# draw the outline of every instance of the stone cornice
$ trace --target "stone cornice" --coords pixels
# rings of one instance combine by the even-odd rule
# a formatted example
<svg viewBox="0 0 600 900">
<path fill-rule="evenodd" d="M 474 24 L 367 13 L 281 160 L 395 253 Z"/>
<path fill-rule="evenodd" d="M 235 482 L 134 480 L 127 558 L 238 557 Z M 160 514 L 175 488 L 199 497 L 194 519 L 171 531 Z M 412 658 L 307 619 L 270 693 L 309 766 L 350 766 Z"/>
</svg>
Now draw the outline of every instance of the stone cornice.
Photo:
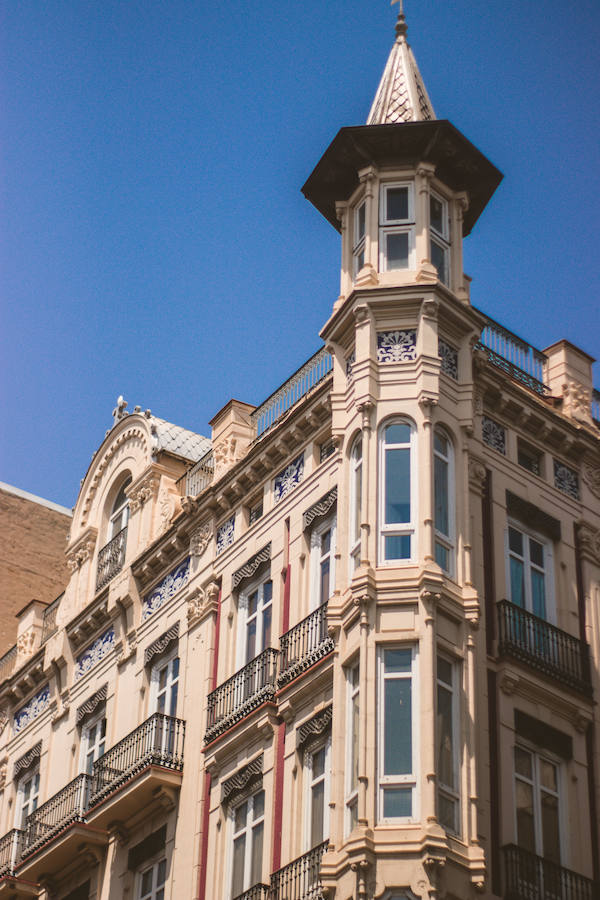
<svg viewBox="0 0 600 900">
<path fill-rule="evenodd" d="M 108 595 L 104 594 L 86 607 L 73 619 L 64 626 L 74 654 L 81 650 L 93 635 L 111 622 L 112 617 L 108 609 Z"/>
</svg>

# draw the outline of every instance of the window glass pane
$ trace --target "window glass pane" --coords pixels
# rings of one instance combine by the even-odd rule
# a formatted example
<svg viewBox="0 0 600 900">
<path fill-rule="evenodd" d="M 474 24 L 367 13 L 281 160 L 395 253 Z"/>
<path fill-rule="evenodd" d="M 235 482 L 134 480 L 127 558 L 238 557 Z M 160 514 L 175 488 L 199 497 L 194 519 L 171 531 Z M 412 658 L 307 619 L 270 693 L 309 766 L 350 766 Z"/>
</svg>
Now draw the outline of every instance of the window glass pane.
<svg viewBox="0 0 600 900">
<path fill-rule="evenodd" d="M 178 689 L 178 684 L 176 681 L 171 688 L 171 692 L 169 708 L 169 716 L 176 716 L 177 705 Z"/>
<path fill-rule="evenodd" d="M 143 896 L 151 892 L 152 888 L 152 881 L 153 871 L 154 870 L 150 869 L 143 873 L 141 881 L 141 895 Z"/>
<path fill-rule="evenodd" d="M 326 560 L 321 563 L 320 586 L 320 602 L 323 603 L 329 599 L 329 587 L 330 565 L 329 560 Z"/>
<path fill-rule="evenodd" d="M 533 802 L 533 796 L 532 787 L 517 778 L 516 783 L 517 827 L 517 842 L 519 846 L 533 853 L 536 853 Z"/>
<path fill-rule="evenodd" d="M 352 700 L 352 721 L 351 726 L 352 730 L 351 749 L 350 773 L 351 789 L 358 787 L 358 752 L 359 730 L 359 698 L 357 694 Z"/>
<path fill-rule="evenodd" d="M 248 662 L 256 656 L 256 619 L 253 619 L 253 621 L 247 624 L 247 651 L 246 656 Z"/>
<path fill-rule="evenodd" d="M 521 607 L 524 607 L 524 574 L 523 563 L 513 557 L 510 558 L 511 602 Z"/>
<path fill-rule="evenodd" d="M 440 792 L 438 795 L 438 813 L 440 824 L 445 828 L 456 833 L 458 829 L 456 819 L 457 804 L 456 800 L 447 796 Z"/>
<path fill-rule="evenodd" d="M 158 887 L 164 885 L 166 878 L 166 860 L 161 860 L 158 866 L 157 885 Z"/>
<path fill-rule="evenodd" d="M 532 570 L 531 575 L 532 605 L 532 610 L 534 614 L 542 618 L 546 618 L 545 588 L 544 579 L 544 575 L 538 571 Z"/>
<path fill-rule="evenodd" d="M 263 612 L 263 634 L 262 649 L 265 649 L 270 646 L 271 642 L 272 609 L 269 605 Z"/>
<path fill-rule="evenodd" d="M 385 432 L 385 444 L 409 444 L 411 436 L 411 429 L 409 425 L 397 423 L 386 426 Z"/>
<path fill-rule="evenodd" d="M 444 219 L 443 221 L 444 205 L 436 196 L 430 195 L 430 224 L 433 229 L 437 231 L 440 235 L 444 235 Z"/>
<path fill-rule="evenodd" d="M 384 652 L 384 663 L 385 673 L 410 673 L 412 665 L 412 651 L 409 649 L 386 649 Z"/>
<path fill-rule="evenodd" d="M 245 827 L 247 818 L 247 801 L 238 806 L 235 811 L 234 826 L 235 833 L 236 832 Z"/>
<path fill-rule="evenodd" d="M 437 429 L 434 433 L 434 449 L 445 456 L 447 456 L 448 452 L 448 441 L 440 431 Z"/>
<path fill-rule="evenodd" d="M 389 818 L 410 817 L 412 814 L 412 790 L 409 788 L 386 788 L 383 792 L 384 797 L 383 808 L 383 814 L 384 818 Z"/>
<path fill-rule="evenodd" d="M 253 827 L 252 836 L 252 856 L 251 863 L 250 884 L 254 885 L 262 880 L 263 837 L 264 827 L 263 822 Z"/>
<path fill-rule="evenodd" d="M 543 843 L 542 853 L 545 859 L 548 859 L 556 863 L 560 864 L 560 842 L 559 827 L 558 798 L 543 791 L 541 792 L 541 798 L 542 839 Z"/>
<path fill-rule="evenodd" d="M 256 612 L 258 603 L 258 591 L 254 591 L 249 595 L 248 600 L 248 616 L 252 615 Z"/>
<path fill-rule="evenodd" d="M 365 234 L 365 216 L 366 206 L 363 202 L 357 210 L 357 234 L 355 244 L 359 242 L 363 238 Z"/>
<path fill-rule="evenodd" d="M 448 494 L 448 465 L 446 461 L 435 455 L 434 462 L 434 484 L 435 506 L 435 527 L 437 531 L 446 536 L 449 536 Z"/>
<path fill-rule="evenodd" d="M 354 532 L 353 536 L 356 541 L 360 535 L 361 513 L 362 476 L 362 466 L 360 466 L 355 470 L 354 491 Z"/>
<path fill-rule="evenodd" d="M 387 268 L 388 270 L 403 269 L 408 268 L 409 250 L 409 236 L 407 232 L 389 233 L 385 235 Z"/>
<path fill-rule="evenodd" d="M 452 672 L 452 664 L 447 660 L 442 657 L 438 657 L 437 662 L 437 678 L 452 687 L 453 683 Z"/>
<path fill-rule="evenodd" d="M 385 724 L 384 747 L 384 775 L 410 774 L 412 770 L 412 733 L 411 710 L 411 679 L 386 679 L 384 686 L 384 720 Z"/>
<path fill-rule="evenodd" d="M 324 555 L 330 552 L 331 532 L 329 529 L 321 535 L 321 554 Z"/>
<path fill-rule="evenodd" d="M 268 580 L 263 586 L 263 605 L 266 605 L 271 602 L 272 598 L 272 581 Z"/>
<path fill-rule="evenodd" d="M 385 524 L 410 522 L 411 511 L 410 504 L 410 449 L 392 449 L 386 450 L 385 469 Z"/>
<path fill-rule="evenodd" d="M 540 782 L 542 786 L 552 791 L 556 792 L 558 791 L 557 778 L 557 767 L 548 761 L 540 758 Z"/>
<path fill-rule="evenodd" d="M 408 220 L 408 187 L 391 187 L 386 190 L 386 220 L 391 221 Z"/>
<path fill-rule="evenodd" d="M 384 554 L 386 560 L 410 559 L 411 555 L 411 540 L 410 535 L 398 535 L 396 536 L 386 536 L 384 540 Z"/>
<path fill-rule="evenodd" d="M 436 541 L 435 548 L 435 560 L 438 565 L 445 571 L 449 571 L 449 552 L 447 548 L 437 542 Z"/>
<path fill-rule="evenodd" d="M 243 892 L 244 888 L 245 840 L 245 834 L 243 834 L 234 841 L 233 852 L 233 867 L 232 890 L 232 896 L 236 897 Z"/>
<path fill-rule="evenodd" d="M 313 780 L 323 775 L 325 770 L 325 749 L 324 747 L 314 753 L 312 759 L 312 776 Z"/>
<path fill-rule="evenodd" d="M 261 791 L 255 795 L 253 799 L 253 819 L 255 820 L 262 817 L 264 814 L 264 791 Z"/>
<path fill-rule="evenodd" d="M 430 242 L 430 249 L 431 261 L 435 268 L 437 269 L 440 280 L 445 283 L 447 279 L 446 252 L 445 248 L 441 247 L 436 241 L 432 240 Z"/>
<path fill-rule="evenodd" d="M 515 772 L 530 779 L 532 778 L 532 757 L 530 753 L 519 747 L 515 747 L 514 758 L 515 756 Z"/>
<path fill-rule="evenodd" d="M 324 800 L 324 781 L 320 781 L 317 785 L 314 785 L 311 791 L 311 847 L 315 847 L 322 842 L 324 837 L 323 830 Z"/>
<path fill-rule="evenodd" d="M 533 539 L 530 538 L 530 558 L 532 563 L 541 568 L 544 568 L 544 560 L 543 545 Z"/>
<path fill-rule="evenodd" d="M 441 783 L 450 788 L 455 788 L 453 733 L 452 710 L 452 693 L 442 686 L 438 685 L 437 693 L 438 743 L 438 776 Z"/>
<path fill-rule="evenodd" d="M 509 549 L 520 556 L 523 556 L 523 536 L 520 532 L 513 528 L 509 528 Z"/>
</svg>

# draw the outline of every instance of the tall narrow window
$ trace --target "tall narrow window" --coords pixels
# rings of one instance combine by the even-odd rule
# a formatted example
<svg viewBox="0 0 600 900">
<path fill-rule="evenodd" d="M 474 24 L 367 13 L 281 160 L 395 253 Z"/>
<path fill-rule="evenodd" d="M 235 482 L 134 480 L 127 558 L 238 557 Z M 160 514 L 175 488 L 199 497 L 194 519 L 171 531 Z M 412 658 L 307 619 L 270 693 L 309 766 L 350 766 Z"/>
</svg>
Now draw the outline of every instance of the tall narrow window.
<svg viewBox="0 0 600 900">
<path fill-rule="evenodd" d="M 350 569 L 351 576 L 360 563 L 361 553 L 361 509 L 362 487 L 362 436 L 355 441 L 352 449 L 350 461 L 351 468 L 350 479 L 350 522 L 349 535 Z"/>
<path fill-rule="evenodd" d="M 37 809 L 39 792 L 39 770 L 23 775 L 18 784 L 15 823 L 15 827 L 24 830 L 27 817 Z"/>
<path fill-rule="evenodd" d="M 139 890 L 137 897 L 141 900 L 164 900 L 167 869 L 166 864 L 166 860 L 162 859 L 140 873 L 139 880 Z"/>
<path fill-rule="evenodd" d="M 346 830 L 349 834 L 356 826 L 358 821 L 359 729 L 360 698 L 359 693 L 359 665 L 357 664 L 347 671 L 347 711 L 346 734 L 347 745 L 346 766 Z"/>
<path fill-rule="evenodd" d="M 158 663 L 152 670 L 151 679 L 151 703 L 154 712 L 176 717 L 177 709 L 179 670 L 179 657 L 175 655 Z"/>
<path fill-rule="evenodd" d="M 514 525 L 508 525 L 508 570 L 511 602 L 544 619 L 550 618 L 552 594 L 552 580 L 550 576 L 552 554 L 548 544 L 528 534 Z"/>
<path fill-rule="evenodd" d="M 355 278 L 364 265 L 365 261 L 365 242 L 366 220 L 366 204 L 364 200 L 356 206 L 354 210 L 353 227 L 353 277 Z"/>
<path fill-rule="evenodd" d="M 415 648 L 403 647 L 399 648 L 383 648 L 380 653 L 379 704 L 379 819 L 384 822 L 401 819 L 408 820 L 416 818 L 416 778 L 414 761 L 417 757 L 415 745 L 416 731 L 415 727 L 416 717 L 412 701 L 416 662 Z"/>
<path fill-rule="evenodd" d="M 435 560 L 444 571 L 452 572 L 454 560 L 454 545 L 453 541 L 454 525 L 452 478 L 452 446 L 445 433 L 442 429 L 436 428 L 434 432 L 434 493 L 435 515 Z"/>
<path fill-rule="evenodd" d="M 414 487 L 414 474 L 412 462 L 414 435 L 414 430 L 408 423 L 396 422 L 383 427 L 380 438 L 380 528 L 379 555 L 382 563 L 387 564 L 410 560 L 414 555 L 415 509 L 416 491 Z"/>
<path fill-rule="evenodd" d="M 458 740 L 460 732 L 458 714 L 458 700 L 459 692 L 458 677 L 459 669 L 457 664 L 453 664 L 443 657 L 438 656 L 437 663 L 437 767 L 438 789 L 438 816 L 441 826 L 454 833 L 459 834 L 459 815 L 460 811 L 459 796 L 459 745 Z"/>
<path fill-rule="evenodd" d="M 312 529 L 311 537 L 311 609 L 315 609 L 328 601 L 334 585 L 335 566 L 334 562 L 336 527 L 336 521 L 334 517 L 326 520 Z"/>
<path fill-rule="evenodd" d="M 104 753 L 106 737 L 106 719 L 104 714 L 100 715 L 83 727 L 82 734 L 81 749 L 82 749 L 80 766 L 81 771 L 91 774 L 93 769 L 93 763 Z"/>
<path fill-rule="evenodd" d="M 449 222 L 447 201 L 432 192 L 430 196 L 430 252 L 432 264 L 436 267 L 440 281 L 449 286 Z"/>
<path fill-rule="evenodd" d="M 415 237 L 413 184 L 382 184 L 380 193 L 379 242 L 380 271 L 384 272 L 393 270 L 414 268 Z"/>
<path fill-rule="evenodd" d="M 109 540 L 115 537 L 125 529 L 128 523 L 129 513 L 129 500 L 126 494 L 126 490 L 131 483 L 131 478 L 128 478 L 121 487 L 115 499 L 110 517 L 109 528 Z"/>
<path fill-rule="evenodd" d="M 329 819 L 328 820 L 330 775 L 330 738 L 327 742 L 306 752 L 305 759 L 307 782 L 307 800 L 306 804 L 307 816 L 306 824 L 307 828 L 307 850 L 312 849 L 322 843 L 328 835 Z"/>
<path fill-rule="evenodd" d="M 254 885 L 260 883 L 262 878 L 264 823 L 264 791 L 260 790 L 233 809 L 233 836 L 231 897 L 235 898 Z"/>
<path fill-rule="evenodd" d="M 240 597 L 241 622 L 243 630 L 242 636 L 243 654 L 238 663 L 243 665 L 253 659 L 271 645 L 272 617 L 272 582 L 270 578 L 253 586 Z"/>
<path fill-rule="evenodd" d="M 547 756 L 521 746 L 515 746 L 514 753 L 517 844 L 524 849 L 559 865 L 561 864 L 561 826 L 560 771 L 559 766 Z"/>
</svg>

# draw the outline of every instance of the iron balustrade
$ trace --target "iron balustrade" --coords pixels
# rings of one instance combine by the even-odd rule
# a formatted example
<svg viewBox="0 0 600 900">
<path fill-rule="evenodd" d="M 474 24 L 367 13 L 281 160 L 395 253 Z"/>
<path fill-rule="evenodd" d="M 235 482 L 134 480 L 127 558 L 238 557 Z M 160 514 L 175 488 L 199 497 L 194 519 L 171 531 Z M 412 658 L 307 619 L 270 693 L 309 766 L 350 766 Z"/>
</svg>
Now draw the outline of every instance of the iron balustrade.
<svg viewBox="0 0 600 900">
<path fill-rule="evenodd" d="M 251 419 L 255 433 L 255 437 L 259 438 L 267 431 L 286 413 L 328 375 L 332 368 L 332 356 L 323 346 L 281 386 L 264 401 L 251 415 Z"/>
<path fill-rule="evenodd" d="M 56 633 L 57 629 L 56 619 L 58 607 L 63 596 L 64 596 L 64 592 L 52 602 L 44 611 L 42 621 L 41 644 L 45 643 L 52 635 Z"/>
<path fill-rule="evenodd" d="M 276 671 L 278 651 L 272 648 L 267 648 L 226 681 L 208 695 L 208 712 L 205 742 L 208 743 L 229 728 L 267 700 L 273 700 L 275 695 Z"/>
<path fill-rule="evenodd" d="M 233 900 L 270 900 L 270 891 L 269 886 L 261 883 L 253 886 L 238 896 Z"/>
<path fill-rule="evenodd" d="M 180 478 L 176 483 L 180 491 L 183 496 L 196 496 L 202 492 L 213 480 L 214 476 L 214 457 L 212 449 L 206 454 Z"/>
<path fill-rule="evenodd" d="M 124 563 L 127 535 L 127 525 L 105 545 L 99 552 L 97 574 L 96 591 L 101 590 L 122 568 Z"/>
<path fill-rule="evenodd" d="M 12 829 L 0 839 L 0 879 L 13 873 L 16 865 L 21 857 L 25 832 L 19 829 Z"/>
<path fill-rule="evenodd" d="M 600 391 L 594 388 L 592 392 L 591 403 L 591 413 L 592 417 L 599 426 L 600 424 Z"/>
<path fill-rule="evenodd" d="M 17 657 L 17 648 L 14 644 L 0 659 L 0 683 L 10 677 L 13 673 L 15 669 Z"/>
<path fill-rule="evenodd" d="M 185 733 L 185 721 L 159 713 L 155 713 L 144 722 L 96 760 L 93 765 L 92 778 L 92 791 L 90 799 L 90 806 L 94 806 L 115 791 L 124 783 L 150 765 L 155 765 L 180 771 L 183 769 L 183 760 Z"/>
<path fill-rule="evenodd" d="M 530 389 L 543 396 L 549 393 L 549 389 L 545 382 L 547 367 L 547 356 L 543 353 L 480 311 L 486 320 L 477 348 L 486 352 L 489 360 L 495 366 L 504 370 L 512 379 L 520 382 Z"/>
<path fill-rule="evenodd" d="M 27 816 L 25 824 L 25 836 L 22 855 L 24 857 L 34 852 L 53 838 L 61 831 L 74 822 L 83 821 L 88 805 L 91 782 L 91 776 L 86 773 L 82 773 L 33 812 Z"/>
<path fill-rule="evenodd" d="M 328 840 L 308 852 L 280 869 L 271 876 L 271 900 L 323 900 L 323 891 L 320 876 L 321 861 L 328 845 Z"/>
<path fill-rule="evenodd" d="M 515 845 L 507 845 L 503 847 L 505 885 L 504 900 L 596 900 L 600 895 L 600 886 L 592 880 Z"/>
<path fill-rule="evenodd" d="M 585 693 L 591 693 L 591 679 L 588 647 L 585 643 L 543 619 L 506 600 L 498 602 L 499 639 L 498 648 L 499 655 L 507 655 L 517 659 Z"/>
<path fill-rule="evenodd" d="M 327 631 L 327 602 L 320 606 L 287 632 L 280 639 L 280 673 L 277 680 L 278 687 L 282 686 L 310 667 L 334 648 L 334 643 Z"/>
</svg>

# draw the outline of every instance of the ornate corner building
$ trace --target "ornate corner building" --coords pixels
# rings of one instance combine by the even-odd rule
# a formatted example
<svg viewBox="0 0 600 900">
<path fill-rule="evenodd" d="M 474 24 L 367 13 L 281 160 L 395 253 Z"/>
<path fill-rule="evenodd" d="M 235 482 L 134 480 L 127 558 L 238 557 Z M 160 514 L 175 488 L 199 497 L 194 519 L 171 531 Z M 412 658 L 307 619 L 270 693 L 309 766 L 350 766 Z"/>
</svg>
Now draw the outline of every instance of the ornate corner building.
<svg viewBox="0 0 600 900">
<path fill-rule="evenodd" d="M 210 440 L 118 400 L 113 423 L 82 481 L 67 548 L 70 577 L 63 596 L 48 608 L 36 603 L 22 613 L 16 645 L 0 660 L 0 899 L 113 900 L 469 900 L 598 900 L 600 893 L 598 815 L 600 806 L 600 411 L 588 354 L 563 340 L 540 352 L 471 305 L 461 248 L 502 178 L 499 172 L 450 122 L 436 119 L 399 16 L 392 50 L 366 124 L 339 131 L 302 190 L 341 236 L 341 292 L 321 333 L 324 346 L 259 407 L 232 400 L 212 419 Z"/>
</svg>

